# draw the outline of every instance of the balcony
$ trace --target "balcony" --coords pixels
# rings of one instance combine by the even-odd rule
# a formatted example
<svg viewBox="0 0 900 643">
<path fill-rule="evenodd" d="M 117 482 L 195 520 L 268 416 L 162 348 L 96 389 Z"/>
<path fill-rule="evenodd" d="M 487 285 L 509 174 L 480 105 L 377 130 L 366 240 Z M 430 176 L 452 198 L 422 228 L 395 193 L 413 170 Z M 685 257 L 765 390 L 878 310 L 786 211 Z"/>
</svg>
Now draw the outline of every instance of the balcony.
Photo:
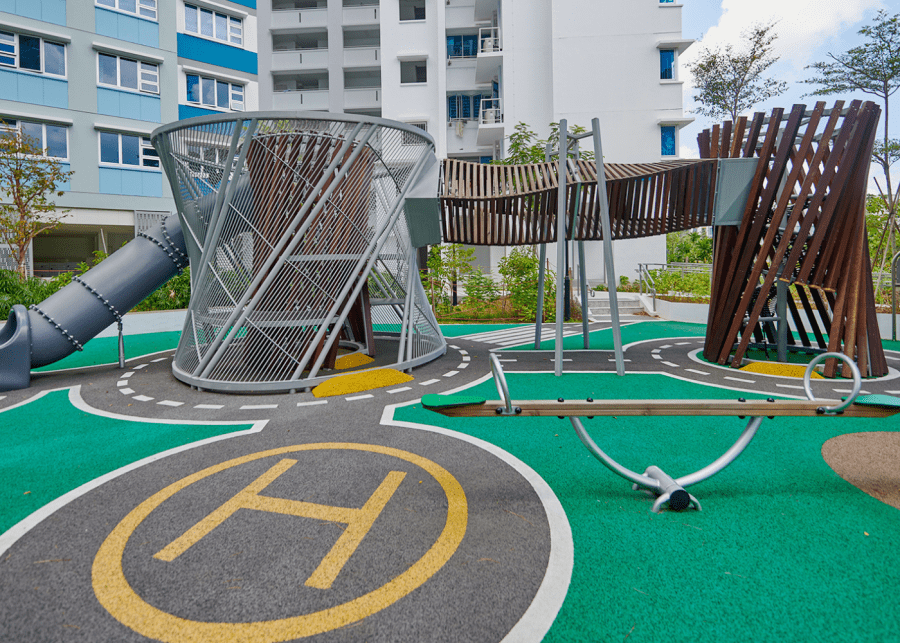
<svg viewBox="0 0 900 643">
<path fill-rule="evenodd" d="M 272 60 L 272 71 L 287 71 L 321 69 L 327 69 L 328 65 L 328 49 L 286 49 L 273 51 Z"/>
<path fill-rule="evenodd" d="M 381 63 L 380 47 L 374 46 L 368 47 L 359 47 L 345 48 L 343 66 L 347 68 L 374 67 L 379 67 Z"/>
<path fill-rule="evenodd" d="M 494 142 L 503 138 L 504 132 L 502 102 L 500 98 L 484 98 L 481 103 L 479 123 L 477 139 L 477 145 L 482 146 L 492 145 Z"/>
<path fill-rule="evenodd" d="M 289 30 L 317 28 L 327 28 L 327 8 L 311 8 L 307 9 L 291 9 L 273 10 L 272 15 L 272 32 L 276 32 Z"/>
<path fill-rule="evenodd" d="M 375 25 L 379 24 L 380 14 L 380 8 L 377 1 L 370 4 L 363 4 L 351 6 L 345 4 L 343 8 L 343 26 L 370 25 Z"/>
<path fill-rule="evenodd" d="M 323 110 L 327 111 L 329 108 L 329 90 L 306 90 L 284 91 L 276 91 L 273 95 L 273 110 Z"/>
<path fill-rule="evenodd" d="M 475 81 L 480 84 L 487 83 L 499 76 L 499 70 L 502 64 L 502 48 L 501 33 L 499 27 L 484 27 L 479 30 L 478 49 L 476 63 Z"/>
<path fill-rule="evenodd" d="M 381 87 L 374 87 L 372 88 L 361 88 L 345 89 L 344 96 L 345 109 L 373 109 L 381 107 Z"/>
</svg>

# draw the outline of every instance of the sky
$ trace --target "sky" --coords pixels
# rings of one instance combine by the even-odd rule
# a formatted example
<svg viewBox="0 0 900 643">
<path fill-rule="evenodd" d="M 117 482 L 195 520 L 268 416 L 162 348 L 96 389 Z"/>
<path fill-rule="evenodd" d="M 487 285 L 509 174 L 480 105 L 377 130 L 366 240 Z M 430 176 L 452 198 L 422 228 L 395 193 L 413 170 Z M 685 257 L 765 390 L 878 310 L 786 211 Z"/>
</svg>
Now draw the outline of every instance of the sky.
<svg viewBox="0 0 900 643">
<path fill-rule="evenodd" d="M 864 41 L 858 32 L 861 27 L 871 24 L 878 10 L 883 8 L 891 14 L 900 13 L 900 0 L 723 0 L 678 0 L 682 2 L 682 37 L 697 40 L 679 59 L 679 73 L 684 82 L 684 107 L 686 116 L 692 116 L 697 120 L 680 131 L 681 157 L 694 158 L 698 156 L 696 137 L 704 129 L 714 124 L 709 118 L 688 113 L 695 108 L 690 75 L 685 64 L 692 61 L 703 48 L 731 42 L 737 47 L 741 41 L 741 32 L 755 22 L 777 20 L 778 38 L 773 45 L 780 60 L 768 70 L 771 75 L 788 83 L 787 92 L 756 107 L 754 111 L 769 111 L 773 107 L 789 108 L 799 102 L 811 106 L 818 100 L 825 100 L 829 105 L 838 99 L 878 99 L 866 94 L 803 97 L 815 87 L 799 82 L 813 75 L 805 67 L 815 62 L 826 61 L 829 53 L 842 53 Z M 900 136 L 900 91 L 892 96 L 891 138 Z M 870 191 L 875 192 L 873 177 L 882 171 L 874 165 L 870 173 Z M 900 174 L 900 169 L 896 165 L 892 173 L 895 190 Z M 877 136 L 882 137 L 882 123 Z"/>
</svg>

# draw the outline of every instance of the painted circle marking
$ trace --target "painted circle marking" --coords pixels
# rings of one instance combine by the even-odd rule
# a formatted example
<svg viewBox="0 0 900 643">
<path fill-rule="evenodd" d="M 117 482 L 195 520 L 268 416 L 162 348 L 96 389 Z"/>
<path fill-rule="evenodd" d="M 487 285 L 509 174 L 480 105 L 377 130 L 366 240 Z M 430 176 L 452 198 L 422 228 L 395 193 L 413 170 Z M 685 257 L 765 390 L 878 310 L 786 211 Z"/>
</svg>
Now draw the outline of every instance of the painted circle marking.
<svg viewBox="0 0 900 643">
<path fill-rule="evenodd" d="M 92 565 L 92 582 L 96 598 L 110 614 L 126 626 L 142 635 L 170 643 L 217 640 L 274 642 L 294 639 L 330 631 L 361 620 L 389 606 L 422 585 L 450 559 L 460 544 L 466 531 L 468 508 L 464 491 L 458 481 L 446 470 L 430 460 L 412 453 L 384 446 L 352 443 L 316 443 L 277 448 L 240 457 L 209 467 L 169 485 L 143 502 L 126 516 L 102 543 Z M 381 587 L 348 602 L 313 613 L 281 619 L 244 623 L 204 622 L 181 618 L 149 605 L 132 588 L 125 577 L 122 564 L 125 548 L 134 530 L 162 503 L 190 485 L 227 469 L 257 460 L 287 453 L 318 450 L 349 450 L 364 451 L 392 456 L 411 463 L 423 469 L 437 481 L 443 489 L 448 503 L 446 523 L 440 535 L 428 551 L 408 569 Z"/>
</svg>

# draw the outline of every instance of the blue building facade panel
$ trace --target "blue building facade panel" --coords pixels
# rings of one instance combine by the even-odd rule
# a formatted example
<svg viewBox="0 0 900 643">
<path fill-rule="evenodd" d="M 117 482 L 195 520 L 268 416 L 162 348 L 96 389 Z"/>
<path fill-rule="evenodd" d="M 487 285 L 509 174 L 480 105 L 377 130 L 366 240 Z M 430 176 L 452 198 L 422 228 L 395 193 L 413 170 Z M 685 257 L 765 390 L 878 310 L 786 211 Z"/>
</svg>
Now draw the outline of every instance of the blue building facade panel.
<svg viewBox="0 0 900 643">
<path fill-rule="evenodd" d="M 256 8 L 256 0 L 231 0 L 233 3 L 248 7 L 255 10 Z"/>
<path fill-rule="evenodd" d="M 161 101 L 159 97 L 98 87 L 97 92 L 97 108 L 99 114 L 128 118 L 159 123 L 161 119 Z"/>
<path fill-rule="evenodd" d="M 188 105 L 178 104 L 178 116 L 179 120 L 199 116 L 222 114 L 222 112 Z"/>
<path fill-rule="evenodd" d="M 155 22 L 109 10 L 99 7 L 95 7 L 95 27 L 96 33 L 118 39 L 159 49 L 159 25 Z"/>
<path fill-rule="evenodd" d="M 177 33 L 177 52 L 179 57 L 252 74 L 258 74 L 257 53 L 185 34 Z"/>
<path fill-rule="evenodd" d="M 14 101 L 61 108 L 68 108 L 68 81 L 60 80 L 14 70 L 0 69 L 0 85 L 3 89 L 2 98 Z"/>
<path fill-rule="evenodd" d="M 9 13 L 41 21 L 64 26 L 66 25 L 66 0 L 0 0 L 0 11 Z"/>
<path fill-rule="evenodd" d="M 62 191 L 71 191 L 71 184 L 70 180 L 65 180 L 67 181 L 57 184 L 57 190 Z M 66 171 L 70 171 L 71 167 L 70 163 L 60 163 L 61 170 Z"/>
<path fill-rule="evenodd" d="M 156 197 L 162 197 L 162 176 L 160 172 L 151 171 L 100 167 L 99 172 L 100 193 L 109 194 Z"/>
</svg>

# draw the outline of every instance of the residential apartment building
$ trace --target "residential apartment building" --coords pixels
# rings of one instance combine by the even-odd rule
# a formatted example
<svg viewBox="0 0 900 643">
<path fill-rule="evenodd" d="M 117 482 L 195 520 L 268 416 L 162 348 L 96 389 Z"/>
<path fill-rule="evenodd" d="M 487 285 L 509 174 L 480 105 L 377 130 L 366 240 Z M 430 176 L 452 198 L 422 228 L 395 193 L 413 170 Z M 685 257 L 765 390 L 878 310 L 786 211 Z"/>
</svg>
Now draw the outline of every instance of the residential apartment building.
<svg viewBox="0 0 900 643">
<path fill-rule="evenodd" d="M 256 0 L 0 0 L 0 126 L 18 129 L 39 142 L 45 154 L 62 161 L 65 168 L 75 171 L 56 203 L 59 209 L 70 211 L 60 228 L 35 240 L 32 251 L 35 274 L 46 275 L 72 268 L 98 250 L 112 251 L 175 210 L 174 199 L 148 135 L 161 124 L 196 115 L 258 109 Z"/>
<path fill-rule="evenodd" d="M 693 42 L 681 38 L 681 3 L 658 0 L 320 0 L 274 0 L 258 7 L 261 109 L 322 110 L 380 116 L 418 125 L 435 139 L 438 155 L 485 162 L 505 156 L 509 133 L 522 121 L 544 138 L 551 122 L 562 120 L 589 128 L 592 118 L 600 118 L 606 162 L 649 162 L 678 157 L 680 128 L 692 121 L 683 114 L 682 84 L 678 76 L 678 56 Z M 661 237 L 615 243 L 617 272 L 633 278 L 637 262 L 665 262 L 665 240 Z M 602 250 L 599 243 L 588 254 L 589 279 L 604 280 Z M 493 268 L 507 248 L 478 248 L 479 264 Z"/>
</svg>

